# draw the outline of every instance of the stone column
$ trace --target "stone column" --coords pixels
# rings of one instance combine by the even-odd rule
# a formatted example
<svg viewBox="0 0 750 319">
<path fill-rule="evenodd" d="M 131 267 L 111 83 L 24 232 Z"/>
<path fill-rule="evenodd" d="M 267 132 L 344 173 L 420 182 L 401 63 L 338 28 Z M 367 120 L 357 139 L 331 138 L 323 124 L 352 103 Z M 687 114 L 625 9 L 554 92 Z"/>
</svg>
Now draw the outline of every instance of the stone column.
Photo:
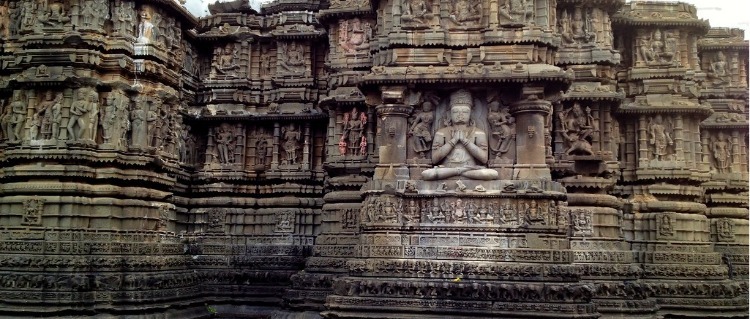
<svg viewBox="0 0 750 319">
<path fill-rule="evenodd" d="M 539 99 L 537 94 L 542 94 L 541 88 L 524 88 L 527 98 L 516 103 L 511 106 L 510 111 L 516 120 L 516 163 L 514 167 L 514 179 L 551 179 L 550 171 L 545 161 L 545 116 L 551 112 L 551 103 L 545 100 Z"/>
<path fill-rule="evenodd" d="M 378 150 L 379 162 L 375 170 L 375 174 L 374 179 L 395 179 L 396 175 L 395 168 L 401 168 L 408 170 L 405 166 L 407 155 L 407 130 L 408 128 L 407 119 L 413 107 L 403 103 L 404 87 L 387 87 L 382 89 L 382 103 L 375 108 L 375 112 L 377 116 L 377 131 L 376 135 Z"/>
</svg>

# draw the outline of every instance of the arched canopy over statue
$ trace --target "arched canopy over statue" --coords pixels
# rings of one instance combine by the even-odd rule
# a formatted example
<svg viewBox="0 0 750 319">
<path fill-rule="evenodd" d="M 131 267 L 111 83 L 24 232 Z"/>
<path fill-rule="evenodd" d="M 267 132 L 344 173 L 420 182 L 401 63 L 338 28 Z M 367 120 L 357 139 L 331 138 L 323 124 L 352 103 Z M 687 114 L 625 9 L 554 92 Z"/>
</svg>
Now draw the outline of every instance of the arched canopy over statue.
<svg viewBox="0 0 750 319">
<path fill-rule="evenodd" d="M 462 89 L 450 94 L 450 118 L 446 126 L 437 131 L 433 140 L 432 149 L 432 162 L 438 166 L 422 171 L 422 179 L 427 180 L 440 180 L 455 177 L 477 180 L 493 180 L 498 179 L 499 175 L 497 171 L 486 167 L 489 155 L 488 150 L 488 138 L 485 131 L 475 125 L 471 118 L 473 99 L 471 93 L 467 90 Z"/>
</svg>

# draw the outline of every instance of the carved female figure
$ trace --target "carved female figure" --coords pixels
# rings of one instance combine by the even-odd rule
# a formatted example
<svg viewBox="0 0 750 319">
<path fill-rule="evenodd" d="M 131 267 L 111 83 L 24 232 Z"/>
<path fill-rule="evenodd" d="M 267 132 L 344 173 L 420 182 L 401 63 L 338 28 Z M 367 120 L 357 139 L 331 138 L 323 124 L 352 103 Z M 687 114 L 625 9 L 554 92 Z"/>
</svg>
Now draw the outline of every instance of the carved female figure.
<svg viewBox="0 0 750 319">
<path fill-rule="evenodd" d="M 76 95 L 76 100 L 71 104 L 69 112 L 70 112 L 70 117 L 67 125 L 68 139 L 74 141 L 81 139 L 83 137 L 83 133 L 86 129 L 88 127 L 87 118 L 89 116 L 90 108 L 89 98 L 84 89 L 79 89 Z"/>
<path fill-rule="evenodd" d="M 716 168 L 719 173 L 728 173 L 731 162 L 731 155 L 730 150 L 731 146 L 727 138 L 723 132 L 719 132 L 717 139 L 713 143 L 713 155 L 716 162 Z"/>
<path fill-rule="evenodd" d="M 498 158 L 509 151 L 514 132 L 512 125 L 514 124 L 514 118 L 510 115 L 508 107 L 502 106 L 499 101 L 494 101 L 489 104 L 490 111 L 488 118 L 492 131 L 492 135 L 497 137 L 498 141 L 496 147 L 490 147 L 492 151 L 496 153 Z"/>
<path fill-rule="evenodd" d="M 426 157 L 425 153 L 430 150 L 432 141 L 432 126 L 434 119 L 434 115 L 432 109 L 433 106 L 431 101 L 425 101 L 422 105 L 422 109 L 420 113 L 415 114 L 413 122 L 409 130 L 409 134 L 413 136 L 412 141 L 412 150 L 417 153 L 421 159 L 427 158 Z"/>
<path fill-rule="evenodd" d="M 59 92 L 55 100 L 57 102 L 53 104 L 51 113 L 51 140 L 57 140 L 59 135 L 62 118 L 62 104 L 63 94 Z"/>
</svg>

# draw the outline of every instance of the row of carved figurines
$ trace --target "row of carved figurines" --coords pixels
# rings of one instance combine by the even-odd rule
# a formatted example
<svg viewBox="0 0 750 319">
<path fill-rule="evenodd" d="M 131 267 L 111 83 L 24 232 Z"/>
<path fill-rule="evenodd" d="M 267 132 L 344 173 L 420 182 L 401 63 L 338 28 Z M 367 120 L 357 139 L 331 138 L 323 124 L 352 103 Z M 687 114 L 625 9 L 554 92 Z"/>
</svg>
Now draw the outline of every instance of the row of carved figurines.
<svg viewBox="0 0 750 319">
<path fill-rule="evenodd" d="M 361 209 L 364 223 L 401 223 L 455 224 L 498 225 L 505 225 L 515 227 L 521 227 L 533 225 L 549 225 L 553 226 L 559 224 L 554 201 L 544 200 L 522 200 L 518 201 L 506 200 L 501 204 L 496 203 L 492 200 L 474 199 L 447 199 L 429 198 L 420 200 L 412 198 L 407 200 L 386 196 L 382 197 L 370 197 L 366 200 Z"/>
<path fill-rule="evenodd" d="M 77 90 L 75 97 L 68 108 L 67 123 L 64 116 L 64 98 L 62 92 L 47 91 L 29 114 L 28 102 L 23 99 L 21 92 L 16 92 L 0 116 L 0 123 L 4 139 L 11 143 L 46 141 L 54 143 L 63 140 L 74 142 L 94 143 L 99 140 L 104 144 L 110 145 L 114 148 L 122 148 L 128 146 L 128 133 L 130 133 L 130 146 L 142 148 L 151 147 L 173 154 L 183 148 L 181 141 L 184 141 L 189 129 L 182 124 L 181 116 L 165 107 L 160 108 L 152 104 L 147 110 L 146 103 L 135 103 L 135 107 L 131 110 L 128 98 L 122 94 L 111 92 L 103 100 L 100 106 L 100 94 L 94 89 L 83 88 Z"/>
<path fill-rule="evenodd" d="M 440 10 L 434 6 L 439 6 L 439 1 L 435 0 L 403 0 L 401 8 L 401 22 L 403 27 L 420 28 L 430 28 L 438 25 L 433 21 Z M 482 17 L 485 13 L 484 8 L 483 1 L 479 0 L 454 0 L 450 8 L 446 21 L 457 27 L 479 27 L 481 23 Z M 498 16 L 504 19 L 503 24 L 519 25 L 534 24 L 534 3 L 530 0 L 502 0 L 499 6 Z"/>
<path fill-rule="evenodd" d="M 182 39 L 182 31 L 180 22 L 174 18 L 155 13 L 151 6 L 144 5 L 140 8 L 138 16 L 138 24 L 134 26 L 135 16 L 134 2 L 122 1 L 113 10 L 110 18 L 109 0 L 79 0 L 78 5 L 73 5 L 66 1 L 34 0 L 25 1 L 12 1 L 6 5 L 0 4 L 0 35 L 7 37 L 17 35 L 27 30 L 37 33 L 72 26 L 77 30 L 89 29 L 101 32 L 105 30 L 105 22 L 111 21 L 113 25 L 113 31 L 121 35 L 130 36 L 136 35 L 136 42 L 142 44 L 153 43 L 170 49 L 173 45 L 179 46 Z"/>
</svg>

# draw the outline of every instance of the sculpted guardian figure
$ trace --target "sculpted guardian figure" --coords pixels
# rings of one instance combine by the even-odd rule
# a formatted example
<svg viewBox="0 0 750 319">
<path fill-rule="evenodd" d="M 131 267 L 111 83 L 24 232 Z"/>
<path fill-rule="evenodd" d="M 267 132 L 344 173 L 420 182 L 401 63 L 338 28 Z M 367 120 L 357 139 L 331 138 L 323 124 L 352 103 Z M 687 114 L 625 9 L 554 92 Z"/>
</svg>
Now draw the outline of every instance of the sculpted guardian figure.
<svg viewBox="0 0 750 319">
<path fill-rule="evenodd" d="M 422 172 L 422 179 L 427 180 L 439 180 L 456 177 L 479 180 L 491 180 L 499 178 L 496 170 L 485 168 L 488 158 L 488 139 L 485 132 L 471 121 L 471 112 L 473 105 L 473 98 L 469 91 L 462 89 L 453 93 L 450 97 L 450 119 L 445 127 L 436 132 L 432 146 L 432 160 L 437 166 Z"/>
</svg>

